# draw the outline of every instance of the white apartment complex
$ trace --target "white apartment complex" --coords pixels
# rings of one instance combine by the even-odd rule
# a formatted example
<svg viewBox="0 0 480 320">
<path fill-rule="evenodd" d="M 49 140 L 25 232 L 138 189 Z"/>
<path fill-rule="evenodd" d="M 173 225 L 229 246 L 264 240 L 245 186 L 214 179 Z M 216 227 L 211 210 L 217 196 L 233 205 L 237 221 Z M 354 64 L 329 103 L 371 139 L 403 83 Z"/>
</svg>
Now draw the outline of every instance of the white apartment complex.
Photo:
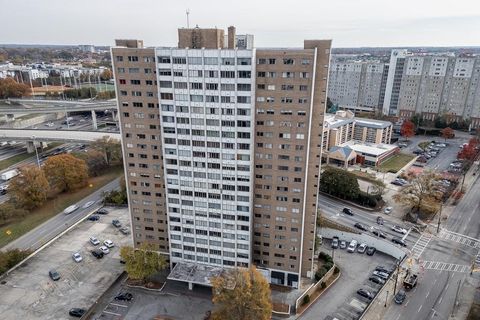
<svg viewBox="0 0 480 320">
<path fill-rule="evenodd" d="M 169 224 L 170 259 L 172 263 L 187 261 L 230 266 L 249 266 L 251 262 L 251 241 L 253 173 L 254 115 L 253 109 L 255 78 L 254 50 L 156 48 L 162 134 L 164 140 L 163 151 L 166 195 Z M 213 240 L 211 236 L 217 236 L 219 240 Z"/>
</svg>

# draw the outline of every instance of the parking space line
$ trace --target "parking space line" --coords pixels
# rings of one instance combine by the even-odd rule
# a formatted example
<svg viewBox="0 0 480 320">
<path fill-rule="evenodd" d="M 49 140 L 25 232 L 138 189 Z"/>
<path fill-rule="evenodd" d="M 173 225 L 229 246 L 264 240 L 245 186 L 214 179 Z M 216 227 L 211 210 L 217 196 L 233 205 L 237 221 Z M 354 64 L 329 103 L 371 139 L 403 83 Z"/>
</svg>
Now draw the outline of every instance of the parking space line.
<svg viewBox="0 0 480 320">
<path fill-rule="evenodd" d="M 105 309 L 102 313 L 110 314 L 113 315 L 118 316 L 122 316 L 122 314 L 111 312 L 109 311 L 105 311 Z"/>
<path fill-rule="evenodd" d="M 124 305 L 111 302 L 111 303 L 108 304 L 112 305 L 120 307 L 127 308 L 130 307 L 128 305 Z"/>
</svg>

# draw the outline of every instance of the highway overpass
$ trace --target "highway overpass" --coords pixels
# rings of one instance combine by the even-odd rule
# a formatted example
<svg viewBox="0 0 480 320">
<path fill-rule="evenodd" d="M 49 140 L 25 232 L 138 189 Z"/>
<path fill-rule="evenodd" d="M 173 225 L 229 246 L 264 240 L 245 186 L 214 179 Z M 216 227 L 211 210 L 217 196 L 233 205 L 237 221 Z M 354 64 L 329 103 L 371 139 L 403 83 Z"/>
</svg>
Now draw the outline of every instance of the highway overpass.
<svg viewBox="0 0 480 320">
<path fill-rule="evenodd" d="M 0 113 L 5 114 L 16 114 L 37 113 L 41 114 L 50 113 L 56 113 L 82 111 L 100 111 L 117 109 L 117 104 L 116 100 L 100 101 L 79 101 L 57 100 L 48 100 L 14 99 L 5 100 L 5 104 L 0 104 Z"/>
<path fill-rule="evenodd" d="M 0 129 L 0 140 L 15 141 L 39 141 L 43 142 L 54 141 L 77 142 L 91 142 L 106 136 L 111 137 L 109 138 L 120 140 L 121 136 L 120 133 L 105 132 L 97 131 L 62 130 L 47 130 L 25 129 Z"/>
</svg>

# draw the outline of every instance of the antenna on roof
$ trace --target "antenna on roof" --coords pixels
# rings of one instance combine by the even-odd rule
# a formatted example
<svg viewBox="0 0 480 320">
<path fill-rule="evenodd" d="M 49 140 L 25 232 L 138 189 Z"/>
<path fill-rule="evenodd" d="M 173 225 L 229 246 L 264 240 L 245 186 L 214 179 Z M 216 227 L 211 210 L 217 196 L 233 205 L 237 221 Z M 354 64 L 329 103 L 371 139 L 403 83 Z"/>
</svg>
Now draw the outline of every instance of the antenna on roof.
<svg viewBox="0 0 480 320">
<path fill-rule="evenodd" d="M 186 11 L 187 25 L 187 29 L 189 29 L 189 17 L 190 11 L 188 8 Z"/>
</svg>

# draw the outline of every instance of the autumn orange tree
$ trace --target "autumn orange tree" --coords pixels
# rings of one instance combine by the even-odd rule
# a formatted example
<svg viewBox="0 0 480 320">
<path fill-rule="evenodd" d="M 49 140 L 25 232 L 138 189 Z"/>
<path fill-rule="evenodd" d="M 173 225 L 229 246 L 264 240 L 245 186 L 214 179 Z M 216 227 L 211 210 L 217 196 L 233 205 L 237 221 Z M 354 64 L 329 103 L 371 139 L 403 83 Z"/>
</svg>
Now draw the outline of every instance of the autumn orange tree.
<svg viewBox="0 0 480 320">
<path fill-rule="evenodd" d="M 88 174 L 88 169 L 85 161 L 77 158 L 70 154 L 62 154 L 50 157 L 44 162 L 43 169 L 44 171 L 50 186 L 50 191 L 57 193 L 69 191 L 85 186 L 87 184 Z"/>
<path fill-rule="evenodd" d="M 407 140 L 415 135 L 415 126 L 413 122 L 409 120 L 405 120 L 402 125 L 401 128 L 400 132 L 401 136 L 405 138 L 405 140 Z"/>
<path fill-rule="evenodd" d="M 445 139 L 445 143 L 446 141 L 446 140 L 454 137 L 454 130 L 452 128 L 448 127 L 447 127 L 441 130 L 442 137 Z"/>
<path fill-rule="evenodd" d="M 10 201 L 16 205 L 14 206 L 28 210 L 41 206 L 46 201 L 48 194 L 49 184 L 43 171 L 39 168 L 35 166 L 27 166 L 20 169 L 20 174 L 13 178 L 9 185 L 8 189 L 10 196 Z"/>
<path fill-rule="evenodd" d="M 8 77 L 4 79 L 0 79 L 0 97 L 1 99 L 12 98 L 17 98 L 28 95 L 29 91 L 30 90 L 28 86 L 24 84 L 16 82 L 13 78 L 9 77 Z"/>
<path fill-rule="evenodd" d="M 265 277 L 254 267 L 244 268 L 231 269 L 220 276 L 211 279 L 213 296 L 212 300 L 215 306 L 212 316 L 214 320 L 264 320 L 271 319 L 272 306 L 269 285 Z"/>
</svg>

